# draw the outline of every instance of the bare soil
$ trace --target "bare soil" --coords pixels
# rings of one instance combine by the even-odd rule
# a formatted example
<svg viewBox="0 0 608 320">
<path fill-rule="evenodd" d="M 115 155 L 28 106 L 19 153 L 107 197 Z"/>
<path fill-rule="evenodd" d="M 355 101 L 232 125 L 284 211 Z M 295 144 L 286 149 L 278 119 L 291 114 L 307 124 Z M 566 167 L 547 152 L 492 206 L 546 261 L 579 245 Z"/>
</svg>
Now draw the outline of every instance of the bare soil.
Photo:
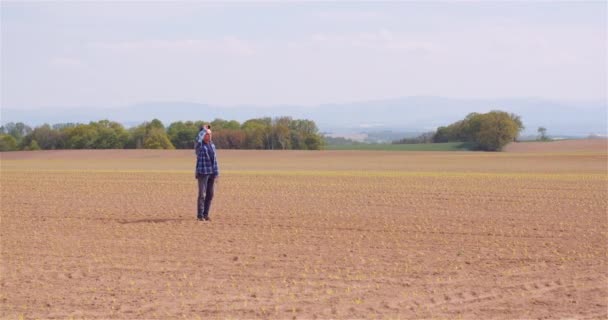
<svg viewBox="0 0 608 320">
<path fill-rule="evenodd" d="M 594 152 L 604 152 L 608 151 L 608 139 L 602 138 L 598 138 L 596 139 L 564 140 L 541 142 L 529 142 L 511 143 L 505 147 L 504 151 L 509 152 L 579 152 L 583 151 Z"/>
<path fill-rule="evenodd" d="M 608 188 L 607 155 L 603 150 L 563 153 L 341 152 L 219 151 L 221 175 L 211 213 L 212 222 L 198 222 L 195 218 L 196 182 L 193 177 L 193 151 L 120 151 L 69 151 L 5 153 L 1 154 L 0 277 L 0 314 L 2 318 L 86 319 L 251 318 L 305 319 L 354 318 L 454 318 L 479 319 L 547 318 L 608 319 Z"/>
</svg>

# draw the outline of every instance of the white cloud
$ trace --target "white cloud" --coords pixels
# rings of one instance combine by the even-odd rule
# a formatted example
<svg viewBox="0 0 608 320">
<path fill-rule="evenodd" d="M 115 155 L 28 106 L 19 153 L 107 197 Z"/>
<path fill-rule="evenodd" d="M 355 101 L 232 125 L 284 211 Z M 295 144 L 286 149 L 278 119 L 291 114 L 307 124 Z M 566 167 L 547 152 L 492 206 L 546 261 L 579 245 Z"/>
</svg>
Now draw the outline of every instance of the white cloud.
<svg viewBox="0 0 608 320">
<path fill-rule="evenodd" d="M 387 19 L 388 17 L 385 13 L 381 12 L 369 11 L 323 11 L 315 14 L 316 17 L 320 19 L 335 22 L 358 22 L 374 20 Z"/>
<path fill-rule="evenodd" d="M 62 57 L 57 57 L 50 60 L 50 64 L 51 66 L 63 69 L 77 69 L 82 67 L 86 65 L 84 63 L 82 60 L 74 58 Z"/>
<path fill-rule="evenodd" d="M 226 54 L 240 56 L 248 56 L 257 53 L 257 47 L 250 42 L 236 37 L 227 36 L 222 38 L 213 40 L 205 39 L 157 40 L 142 40 L 130 41 L 108 42 L 92 42 L 88 44 L 89 49 L 107 51 L 115 53 L 139 53 L 160 51 L 170 53 L 213 53 Z"/>
<path fill-rule="evenodd" d="M 396 51 L 415 52 L 422 53 L 430 51 L 434 49 L 434 44 L 428 41 L 424 41 L 415 37 L 402 34 L 395 34 L 394 32 L 384 29 L 376 31 L 354 33 L 317 33 L 312 35 L 307 39 L 300 41 L 293 41 L 287 45 L 292 48 L 312 48 L 345 49 L 349 50 L 356 49 L 366 49 Z"/>
</svg>

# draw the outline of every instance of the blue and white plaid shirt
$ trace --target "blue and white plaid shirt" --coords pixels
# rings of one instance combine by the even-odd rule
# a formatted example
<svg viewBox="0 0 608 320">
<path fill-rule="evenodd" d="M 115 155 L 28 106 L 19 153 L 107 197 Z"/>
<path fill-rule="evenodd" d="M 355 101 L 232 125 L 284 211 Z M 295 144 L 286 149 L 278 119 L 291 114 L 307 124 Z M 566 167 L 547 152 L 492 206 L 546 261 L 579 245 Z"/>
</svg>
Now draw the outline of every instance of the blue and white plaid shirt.
<svg viewBox="0 0 608 320">
<path fill-rule="evenodd" d="M 208 174 L 219 175 L 219 170 L 217 162 L 216 151 L 215 145 L 211 141 L 207 144 L 203 142 L 199 148 L 197 156 L 197 160 L 196 171 L 197 174 Z"/>
</svg>

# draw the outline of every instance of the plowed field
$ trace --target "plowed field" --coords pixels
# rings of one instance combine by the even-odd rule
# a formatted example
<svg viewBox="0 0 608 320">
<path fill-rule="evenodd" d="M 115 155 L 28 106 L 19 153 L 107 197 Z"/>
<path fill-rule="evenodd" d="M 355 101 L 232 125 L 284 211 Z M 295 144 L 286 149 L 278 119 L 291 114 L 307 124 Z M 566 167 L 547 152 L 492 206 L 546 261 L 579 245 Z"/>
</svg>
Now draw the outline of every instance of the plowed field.
<svg viewBox="0 0 608 320">
<path fill-rule="evenodd" d="M 189 151 L 70 151 L 5 153 L 1 155 L 1 217 L 0 314 L 4 318 L 152 319 L 269 318 L 289 319 L 338 318 L 455 318 L 476 319 L 499 318 L 608 318 L 608 158 L 606 150 L 550 153 L 374 152 L 219 151 L 221 175 L 209 223 L 195 220 L 196 181 L 193 176 L 194 154 Z"/>
</svg>

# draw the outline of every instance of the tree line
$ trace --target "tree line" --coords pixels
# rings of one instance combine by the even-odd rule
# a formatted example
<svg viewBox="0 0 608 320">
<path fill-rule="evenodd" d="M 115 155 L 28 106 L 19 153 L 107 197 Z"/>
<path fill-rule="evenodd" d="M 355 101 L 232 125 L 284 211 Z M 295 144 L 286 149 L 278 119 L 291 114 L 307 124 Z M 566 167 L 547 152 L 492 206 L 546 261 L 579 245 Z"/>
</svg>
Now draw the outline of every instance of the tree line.
<svg viewBox="0 0 608 320">
<path fill-rule="evenodd" d="M 471 143 L 474 149 L 489 151 L 500 151 L 508 143 L 514 141 L 518 138 L 519 134 L 524 128 L 520 116 L 502 111 L 496 110 L 484 114 L 478 113 L 471 113 L 462 120 L 453 123 L 447 126 L 440 127 L 434 132 L 425 133 L 415 138 L 403 139 L 392 143 L 420 143 L 465 142 Z"/>
<path fill-rule="evenodd" d="M 200 121 L 176 121 L 165 127 L 158 118 L 127 129 L 120 123 L 108 120 L 102 120 L 86 124 L 78 123 L 46 124 L 33 128 L 23 123 L 8 123 L 0 128 L 0 151 L 71 149 L 189 149 L 194 147 L 194 140 L 202 124 L 210 124 L 213 132 L 213 141 L 217 148 L 226 149 L 286 149 L 319 150 L 325 144 L 314 121 L 280 117 L 274 118 L 266 117 L 248 120 L 243 123 L 233 120 L 216 119 L 210 122 Z"/>
</svg>

